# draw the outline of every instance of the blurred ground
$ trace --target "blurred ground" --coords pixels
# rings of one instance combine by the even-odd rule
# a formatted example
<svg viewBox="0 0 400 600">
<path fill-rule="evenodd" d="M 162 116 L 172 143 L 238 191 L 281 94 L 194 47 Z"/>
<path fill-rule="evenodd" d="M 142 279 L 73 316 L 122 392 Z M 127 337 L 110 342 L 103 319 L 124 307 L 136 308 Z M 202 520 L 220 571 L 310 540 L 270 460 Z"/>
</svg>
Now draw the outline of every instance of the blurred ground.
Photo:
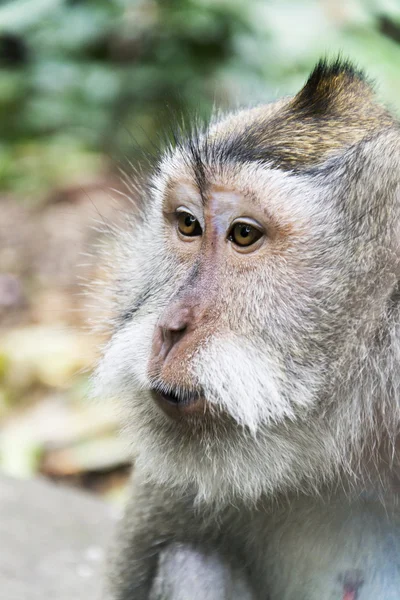
<svg viewBox="0 0 400 600">
<path fill-rule="evenodd" d="M 181 115 L 209 115 L 214 104 L 224 107 L 269 100 L 298 90 L 319 57 L 343 55 L 352 59 L 377 81 L 379 97 L 394 108 L 400 109 L 400 4 L 398 0 L 159 0 L 7 0 L 0 3 L 0 470 L 24 478 L 38 474 L 95 490 L 106 497 L 121 498 L 129 469 L 125 444 L 116 435 L 116 412 L 106 399 L 95 403 L 87 399 L 90 372 L 103 339 L 88 330 L 87 323 L 99 310 L 82 294 L 81 281 L 96 279 L 102 263 L 96 243 L 107 238 L 95 228 L 118 220 L 123 199 L 111 201 L 109 189 L 119 187 L 118 166 L 132 162 L 136 168 L 142 151 L 153 155 L 166 137 L 171 137 L 171 119 L 182 122 Z"/>
<path fill-rule="evenodd" d="M 85 486 L 105 494 L 117 493 L 128 472 L 126 447 L 116 433 L 116 411 L 105 401 L 94 403 L 87 399 L 88 378 L 102 340 L 88 330 L 89 313 L 93 312 L 93 302 L 85 294 L 85 282 L 97 278 L 96 244 L 99 240 L 98 227 L 116 220 L 119 206 L 106 189 L 113 183 L 105 178 L 71 189 L 53 190 L 47 201 L 33 207 L 17 203 L 10 198 L 3 198 L 1 205 L 0 246 L 0 264 L 6 268 L 0 275 L 0 373 L 1 467 L 10 474 L 26 477 L 38 472 L 55 479 Z"/>
</svg>

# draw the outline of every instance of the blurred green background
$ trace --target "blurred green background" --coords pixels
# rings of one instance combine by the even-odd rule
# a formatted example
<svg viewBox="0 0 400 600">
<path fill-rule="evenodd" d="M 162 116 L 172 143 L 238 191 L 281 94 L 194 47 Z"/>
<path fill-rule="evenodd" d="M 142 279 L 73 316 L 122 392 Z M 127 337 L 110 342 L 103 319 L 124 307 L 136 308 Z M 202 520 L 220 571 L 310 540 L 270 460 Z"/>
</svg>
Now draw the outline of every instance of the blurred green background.
<svg viewBox="0 0 400 600">
<path fill-rule="evenodd" d="M 1 421 L 0 468 L 17 476 L 30 476 L 39 473 L 118 497 L 127 476 L 127 451 L 116 434 L 115 411 L 104 401 L 95 405 L 85 400 L 89 374 L 101 337 L 85 334 L 85 324 L 97 310 L 80 293 L 80 281 L 98 276 L 97 243 L 103 234 L 91 226 L 97 221 L 108 224 L 118 220 L 124 199 L 110 189 L 121 188 L 120 175 L 143 161 L 143 151 L 155 154 L 169 130 L 170 119 L 200 115 L 206 119 L 214 105 L 225 108 L 267 101 L 297 91 L 320 56 L 336 57 L 338 53 L 355 61 L 376 82 L 379 96 L 396 111 L 400 108 L 400 0 L 17 0 L 0 2 L 0 417 Z"/>
</svg>

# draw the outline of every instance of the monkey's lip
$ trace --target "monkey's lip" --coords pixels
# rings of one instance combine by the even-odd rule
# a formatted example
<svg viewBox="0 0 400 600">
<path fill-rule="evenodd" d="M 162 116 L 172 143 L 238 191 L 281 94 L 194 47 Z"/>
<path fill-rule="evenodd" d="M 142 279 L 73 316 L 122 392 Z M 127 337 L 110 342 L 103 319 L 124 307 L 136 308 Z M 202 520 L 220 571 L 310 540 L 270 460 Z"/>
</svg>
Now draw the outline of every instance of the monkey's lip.
<svg viewBox="0 0 400 600">
<path fill-rule="evenodd" d="M 152 398 L 153 398 L 158 406 L 169 416 L 174 419 L 191 416 L 199 416 L 204 415 L 206 408 L 206 400 L 203 394 L 199 391 L 177 390 L 171 391 L 167 393 L 159 388 L 150 389 Z"/>
</svg>

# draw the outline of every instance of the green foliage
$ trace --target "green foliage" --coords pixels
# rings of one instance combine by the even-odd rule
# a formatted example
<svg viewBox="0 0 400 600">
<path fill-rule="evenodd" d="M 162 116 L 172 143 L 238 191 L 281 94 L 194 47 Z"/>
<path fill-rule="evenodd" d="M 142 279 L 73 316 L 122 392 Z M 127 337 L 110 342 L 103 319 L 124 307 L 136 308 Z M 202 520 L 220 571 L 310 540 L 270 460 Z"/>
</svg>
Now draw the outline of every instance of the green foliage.
<svg viewBox="0 0 400 600">
<path fill-rule="evenodd" d="M 53 186 L 64 185 L 84 172 L 94 173 L 103 163 L 97 156 L 104 153 L 114 161 L 124 154 L 135 159 L 138 146 L 150 150 L 172 114 L 209 114 L 214 102 L 222 106 L 264 100 L 297 89 L 315 60 L 322 54 L 336 55 L 339 50 L 355 59 L 379 80 L 383 98 L 397 105 L 400 89 L 398 70 L 400 55 L 400 9 L 397 0 L 350 0 L 346 2 L 307 0 L 250 0 L 246 2 L 234 0 L 10 0 L 0 5 L 0 187 L 26 197 L 35 197 Z"/>
</svg>

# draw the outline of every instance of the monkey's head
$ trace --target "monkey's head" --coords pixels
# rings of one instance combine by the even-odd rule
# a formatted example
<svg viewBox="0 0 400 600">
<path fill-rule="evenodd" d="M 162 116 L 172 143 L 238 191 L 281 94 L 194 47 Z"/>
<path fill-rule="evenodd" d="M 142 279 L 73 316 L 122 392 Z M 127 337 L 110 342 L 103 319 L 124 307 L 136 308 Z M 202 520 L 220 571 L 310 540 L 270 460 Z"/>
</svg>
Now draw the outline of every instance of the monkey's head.
<svg viewBox="0 0 400 600">
<path fill-rule="evenodd" d="M 350 64 L 338 62 L 330 65 L 320 62 L 296 97 L 215 119 L 209 127 L 170 149 L 160 161 L 147 199 L 131 227 L 119 233 L 115 283 L 115 330 L 97 372 L 97 384 L 123 399 L 127 414 L 125 418 L 138 468 L 157 481 L 169 485 L 194 487 L 203 498 L 244 498 L 253 501 L 261 494 L 293 487 L 311 489 L 345 471 L 349 472 L 366 447 L 376 447 L 383 432 L 394 436 L 398 425 L 399 312 L 397 283 L 400 275 L 399 220 L 400 141 L 398 123 L 377 103 L 370 85 Z"/>
</svg>

